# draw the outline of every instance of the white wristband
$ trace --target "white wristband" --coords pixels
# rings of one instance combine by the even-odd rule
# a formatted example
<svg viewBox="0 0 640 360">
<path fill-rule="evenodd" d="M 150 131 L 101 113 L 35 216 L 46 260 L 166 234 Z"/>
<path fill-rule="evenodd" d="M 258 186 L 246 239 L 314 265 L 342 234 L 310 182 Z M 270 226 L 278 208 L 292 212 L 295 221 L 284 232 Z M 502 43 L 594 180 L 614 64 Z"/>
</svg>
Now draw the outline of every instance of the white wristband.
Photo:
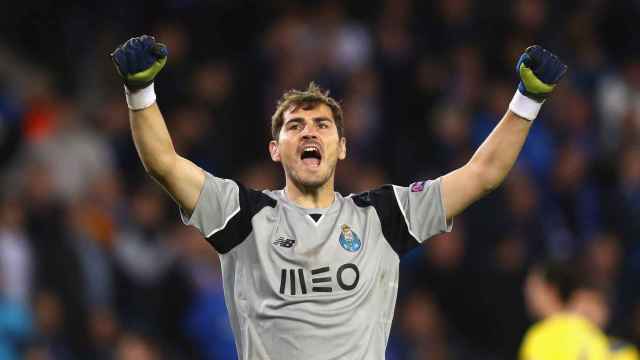
<svg viewBox="0 0 640 360">
<path fill-rule="evenodd" d="M 156 100 L 156 96 L 154 88 L 154 83 L 151 83 L 150 85 L 144 88 L 134 91 L 130 91 L 125 85 L 125 89 L 126 101 L 129 109 L 134 110 L 139 110 L 144 109 L 151 106 Z"/>
<path fill-rule="evenodd" d="M 543 102 L 538 102 L 524 95 L 517 90 L 516 90 L 515 94 L 509 105 L 509 110 L 519 116 L 532 122 L 537 116 L 541 108 Z"/>
</svg>

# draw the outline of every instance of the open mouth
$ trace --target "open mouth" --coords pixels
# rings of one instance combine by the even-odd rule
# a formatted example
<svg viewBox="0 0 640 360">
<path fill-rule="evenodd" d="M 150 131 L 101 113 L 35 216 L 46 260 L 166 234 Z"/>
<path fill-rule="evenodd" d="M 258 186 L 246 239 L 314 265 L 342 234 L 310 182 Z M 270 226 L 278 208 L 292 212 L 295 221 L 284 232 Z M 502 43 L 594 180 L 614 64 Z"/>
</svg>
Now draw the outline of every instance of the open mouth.
<svg viewBox="0 0 640 360">
<path fill-rule="evenodd" d="M 322 156 L 320 151 L 318 147 L 314 145 L 308 145 L 303 148 L 301 155 L 301 159 L 304 164 L 308 166 L 316 167 L 320 165 L 321 160 Z"/>
</svg>

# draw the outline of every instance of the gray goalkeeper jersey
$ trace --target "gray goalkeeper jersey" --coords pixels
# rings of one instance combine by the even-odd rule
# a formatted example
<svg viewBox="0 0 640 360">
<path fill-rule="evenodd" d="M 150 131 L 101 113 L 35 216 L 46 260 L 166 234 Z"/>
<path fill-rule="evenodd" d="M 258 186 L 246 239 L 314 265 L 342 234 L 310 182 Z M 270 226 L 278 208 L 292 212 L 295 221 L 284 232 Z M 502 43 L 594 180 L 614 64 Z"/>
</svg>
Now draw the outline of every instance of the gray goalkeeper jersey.
<svg viewBox="0 0 640 360">
<path fill-rule="evenodd" d="M 182 217 L 185 224 L 195 226 L 220 254 L 226 303 L 240 359 L 280 360 L 383 359 L 393 317 L 398 284 L 399 257 L 429 237 L 451 229 L 446 222 L 439 180 L 415 182 L 408 187 L 388 185 L 363 193 L 344 197 L 337 193 L 331 207 L 324 209 L 305 209 L 288 200 L 284 191 L 254 191 L 235 181 L 215 177 L 207 173 L 204 186 L 191 218 Z"/>
</svg>

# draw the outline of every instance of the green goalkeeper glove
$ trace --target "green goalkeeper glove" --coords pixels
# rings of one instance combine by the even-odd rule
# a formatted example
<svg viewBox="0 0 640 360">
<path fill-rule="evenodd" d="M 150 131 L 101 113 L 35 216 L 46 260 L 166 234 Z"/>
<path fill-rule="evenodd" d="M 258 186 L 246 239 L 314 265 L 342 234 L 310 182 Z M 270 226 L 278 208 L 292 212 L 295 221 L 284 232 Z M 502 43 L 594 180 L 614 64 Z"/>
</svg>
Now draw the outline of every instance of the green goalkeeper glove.
<svg viewBox="0 0 640 360">
<path fill-rule="evenodd" d="M 132 38 L 116 49 L 111 55 L 117 71 L 129 91 L 135 91 L 149 86 L 154 80 L 156 76 L 166 64 L 168 52 L 165 45 L 156 42 L 154 37 L 146 35 Z"/>
<path fill-rule="evenodd" d="M 516 66 L 516 72 L 520 78 L 517 91 L 509 106 L 510 111 L 523 118 L 531 121 L 536 118 L 543 102 L 549 97 L 557 84 L 567 71 L 567 66 L 560 61 L 557 56 L 537 45 L 527 47 L 524 53 L 520 57 Z"/>
<path fill-rule="evenodd" d="M 538 45 L 534 45 L 527 48 L 520 58 L 516 66 L 516 71 L 521 80 L 518 86 L 518 90 L 524 95 L 539 102 L 543 102 L 552 92 L 556 85 L 565 74 L 567 70 L 567 66 L 561 62 L 557 56 Z"/>
</svg>

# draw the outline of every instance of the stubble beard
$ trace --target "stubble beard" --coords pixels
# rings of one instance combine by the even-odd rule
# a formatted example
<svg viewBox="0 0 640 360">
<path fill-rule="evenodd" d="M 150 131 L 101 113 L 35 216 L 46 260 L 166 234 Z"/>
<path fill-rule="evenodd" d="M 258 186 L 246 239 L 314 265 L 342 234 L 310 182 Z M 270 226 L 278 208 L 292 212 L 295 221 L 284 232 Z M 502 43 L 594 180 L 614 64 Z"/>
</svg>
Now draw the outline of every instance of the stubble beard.
<svg viewBox="0 0 640 360">
<path fill-rule="evenodd" d="M 321 188 L 327 184 L 332 178 L 335 171 L 335 164 L 325 175 L 320 177 L 314 176 L 309 179 L 305 179 L 297 174 L 296 171 L 291 171 L 287 172 L 288 176 L 293 183 L 297 187 L 302 191 L 306 193 L 315 191 Z"/>
</svg>

